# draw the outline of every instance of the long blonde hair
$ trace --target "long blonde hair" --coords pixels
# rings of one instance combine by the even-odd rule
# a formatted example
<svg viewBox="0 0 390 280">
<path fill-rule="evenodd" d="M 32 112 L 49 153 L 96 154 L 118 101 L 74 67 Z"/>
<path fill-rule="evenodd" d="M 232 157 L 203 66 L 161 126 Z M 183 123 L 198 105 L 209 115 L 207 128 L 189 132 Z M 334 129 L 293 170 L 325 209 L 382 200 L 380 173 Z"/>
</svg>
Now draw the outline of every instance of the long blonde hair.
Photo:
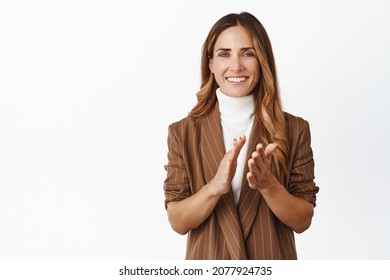
<svg viewBox="0 0 390 280">
<path fill-rule="evenodd" d="M 230 27 L 240 25 L 247 29 L 252 35 L 257 58 L 259 62 L 261 74 L 259 81 L 254 90 L 255 102 L 255 117 L 260 123 L 260 134 L 265 145 L 272 142 L 277 144 L 277 148 L 273 154 L 278 176 L 281 178 L 286 174 L 288 156 L 289 152 L 286 122 L 282 109 L 279 91 L 274 57 L 270 41 L 265 29 L 257 18 L 247 12 L 243 12 L 239 14 L 228 14 L 217 21 L 211 29 L 203 45 L 202 51 L 201 68 L 201 87 L 197 95 L 198 102 L 191 111 L 189 115 L 196 118 L 202 117 L 209 113 L 217 101 L 216 90 L 218 86 L 214 77 L 209 68 L 209 62 L 213 57 L 214 47 L 218 37 L 223 31 Z"/>
</svg>

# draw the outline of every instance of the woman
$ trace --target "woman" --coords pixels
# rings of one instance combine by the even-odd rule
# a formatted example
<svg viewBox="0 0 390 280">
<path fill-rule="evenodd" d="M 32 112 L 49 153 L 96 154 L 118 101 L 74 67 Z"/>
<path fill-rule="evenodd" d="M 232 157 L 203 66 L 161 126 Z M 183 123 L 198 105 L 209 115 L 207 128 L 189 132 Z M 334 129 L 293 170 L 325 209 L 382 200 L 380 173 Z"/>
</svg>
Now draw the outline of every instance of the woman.
<svg viewBox="0 0 390 280">
<path fill-rule="evenodd" d="M 301 233 L 310 227 L 318 189 L 314 182 L 314 164 L 310 142 L 309 124 L 304 120 L 282 111 L 272 48 L 267 33 L 261 24 L 252 14 L 244 13 L 223 16 L 212 28 L 203 46 L 201 88 L 197 95 L 198 102 L 187 117 L 169 126 L 167 177 L 164 183 L 165 201 L 169 220 L 173 229 L 180 234 L 188 234 L 186 259 L 297 259 L 293 232 Z"/>
</svg>

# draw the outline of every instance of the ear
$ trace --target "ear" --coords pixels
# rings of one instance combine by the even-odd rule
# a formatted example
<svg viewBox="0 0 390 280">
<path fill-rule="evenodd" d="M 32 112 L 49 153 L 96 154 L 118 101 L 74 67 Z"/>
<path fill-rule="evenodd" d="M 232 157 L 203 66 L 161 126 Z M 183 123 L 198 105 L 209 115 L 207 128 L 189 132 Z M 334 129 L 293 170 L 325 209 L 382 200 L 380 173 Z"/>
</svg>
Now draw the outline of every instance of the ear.
<svg viewBox="0 0 390 280">
<path fill-rule="evenodd" d="M 214 75 L 213 66 L 213 60 L 211 57 L 209 60 L 209 68 L 212 74 L 213 73 Z"/>
</svg>

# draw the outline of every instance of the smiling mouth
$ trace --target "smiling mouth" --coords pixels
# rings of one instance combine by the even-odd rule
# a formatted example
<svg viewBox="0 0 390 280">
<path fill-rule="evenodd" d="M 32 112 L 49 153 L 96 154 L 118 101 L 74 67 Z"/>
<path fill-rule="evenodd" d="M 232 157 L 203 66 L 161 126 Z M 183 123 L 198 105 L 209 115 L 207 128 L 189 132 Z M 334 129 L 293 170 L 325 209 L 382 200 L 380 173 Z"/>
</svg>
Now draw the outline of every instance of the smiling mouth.
<svg viewBox="0 0 390 280">
<path fill-rule="evenodd" d="M 248 79 L 248 77 L 228 77 L 226 78 L 227 80 L 228 81 L 232 83 L 241 83 Z"/>
</svg>

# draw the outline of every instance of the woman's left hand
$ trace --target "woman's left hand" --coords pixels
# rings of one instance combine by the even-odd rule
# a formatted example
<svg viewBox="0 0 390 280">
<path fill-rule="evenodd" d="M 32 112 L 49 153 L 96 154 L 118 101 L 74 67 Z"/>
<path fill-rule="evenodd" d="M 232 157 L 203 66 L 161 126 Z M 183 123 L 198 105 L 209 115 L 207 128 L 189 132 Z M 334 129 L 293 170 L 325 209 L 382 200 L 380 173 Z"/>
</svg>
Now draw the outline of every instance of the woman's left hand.
<svg viewBox="0 0 390 280">
<path fill-rule="evenodd" d="M 255 190 L 264 191 L 272 189 L 278 182 L 276 178 L 271 171 L 271 160 L 272 154 L 276 148 L 276 144 L 271 143 L 264 149 L 262 144 L 258 144 L 256 147 L 256 151 L 252 153 L 252 157 L 248 161 L 249 171 L 247 174 L 247 179 L 250 187 Z"/>
<path fill-rule="evenodd" d="M 313 214 L 313 205 L 305 199 L 291 195 L 286 189 L 271 172 L 271 161 L 272 155 L 276 148 L 276 144 L 271 143 L 264 149 L 262 144 L 258 144 L 256 147 L 256 151 L 252 153 L 252 158 L 248 160 L 249 171 L 247 174 L 247 178 L 250 188 L 260 191 L 267 204 L 278 219 L 298 233 L 305 231 L 310 225 Z"/>
</svg>

